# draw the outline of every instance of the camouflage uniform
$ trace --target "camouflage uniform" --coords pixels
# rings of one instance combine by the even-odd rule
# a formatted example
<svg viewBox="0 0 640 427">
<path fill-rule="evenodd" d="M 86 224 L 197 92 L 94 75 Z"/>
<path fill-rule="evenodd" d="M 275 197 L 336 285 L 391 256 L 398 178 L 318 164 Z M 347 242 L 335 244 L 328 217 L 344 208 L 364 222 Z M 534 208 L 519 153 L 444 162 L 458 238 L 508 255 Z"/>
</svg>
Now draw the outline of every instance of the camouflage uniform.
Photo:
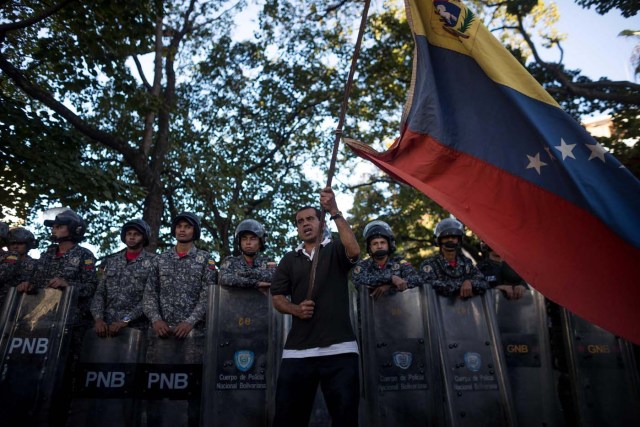
<svg viewBox="0 0 640 427">
<path fill-rule="evenodd" d="M 97 284 L 97 278 L 95 268 L 96 259 L 91 251 L 83 247 L 76 245 L 61 256 L 57 256 L 58 245 L 51 245 L 41 256 L 35 267 L 30 284 L 37 288 L 45 288 L 51 279 L 58 277 L 63 279 L 71 286 L 75 287 L 78 297 L 78 312 L 73 323 L 92 322 L 90 306 Z"/>
<path fill-rule="evenodd" d="M 365 287 L 377 287 L 385 285 L 392 285 L 391 276 L 397 276 L 405 280 L 408 288 L 413 288 L 422 284 L 419 276 L 408 261 L 399 256 L 392 256 L 387 261 L 383 267 L 380 267 L 373 258 L 369 258 L 359 261 L 353 271 L 352 278 L 354 284 L 356 288 Z"/>
<path fill-rule="evenodd" d="M 173 327 L 184 321 L 200 328 L 204 327 L 204 322 L 208 300 L 209 286 L 217 283 L 217 270 L 214 262 L 208 253 L 192 246 L 189 252 L 181 257 L 172 249 L 154 258 L 143 296 L 143 312 L 152 323 L 159 320 L 163 320 Z"/>
<path fill-rule="evenodd" d="M 152 263 L 155 255 L 143 250 L 138 257 L 129 263 L 125 257 L 126 249 L 108 257 L 103 266 L 102 278 L 97 288 L 91 307 L 91 312 L 95 320 L 101 318 L 108 324 L 123 320 L 126 316 L 131 320 L 129 327 L 144 327 L 148 323 L 143 313 L 142 302 L 144 288 L 152 268 Z"/>
<path fill-rule="evenodd" d="M 20 283 L 24 281 L 30 281 L 32 275 L 37 261 L 26 255 L 21 260 L 19 254 L 12 252 L 8 252 L 0 255 L 0 307 L 2 307 L 5 297 L 8 292 L 10 287 L 15 287 Z"/>
<path fill-rule="evenodd" d="M 487 284 L 482 274 L 473 264 L 470 259 L 460 254 L 455 255 L 457 263 L 455 267 L 450 266 L 442 254 L 438 254 L 426 259 L 420 266 L 420 273 L 423 283 L 431 285 L 439 294 L 446 296 L 452 296 L 458 294 L 464 280 L 470 280 L 474 294 L 483 294 L 487 288 Z"/>
<path fill-rule="evenodd" d="M 224 259 L 220 267 L 219 280 L 219 285 L 235 287 L 250 288 L 256 288 L 259 282 L 271 282 L 275 269 L 275 262 L 272 267 L 267 266 L 269 262 L 265 257 L 258 255 L 254 258 L 253 264 L 249 265 L 242 254 L 238 256 L 230 256 Z"/>
</svg>

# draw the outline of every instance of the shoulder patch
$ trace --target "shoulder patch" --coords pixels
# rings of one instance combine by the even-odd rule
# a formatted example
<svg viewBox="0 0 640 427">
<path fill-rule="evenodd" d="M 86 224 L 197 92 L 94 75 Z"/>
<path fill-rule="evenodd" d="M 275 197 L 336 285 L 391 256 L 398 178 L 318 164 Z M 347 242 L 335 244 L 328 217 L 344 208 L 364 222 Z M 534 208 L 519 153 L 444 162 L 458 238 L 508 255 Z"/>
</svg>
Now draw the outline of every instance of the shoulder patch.
<svg viewBox="0 0 640 427">
<path fill-rule="evenodd" d="M 229 268 L 230 264 L 230 261 L 229 260 L 225 260 L 221 265 L 222 270 L 223 269 L 225 269 Z"/>
<path fill-rule="evenodd" d="M 16 263 L 18 259 L 17 255 L 12 255 L 14 254 L 6 256 L 3 262 L 8 263 Z"/>
<path fill-rule="evenodd" d="M 394 263 L 392 266 L 392 270 L 398 270 L 400 269 L 400 265 L 398 263 Z"/>
<path fill-rule="evenodd" d="M 432 267 L 429 265 L 427 264 L 423 266 L 422 270 L 426 273 L 428 273 L 432 271 Z"/>
<path fill-rule="evenodd" d="M 354 269 L 354 273 L 357 274 L 359 274 L 360 273 L 362 269 L 360 265 L 357 265 Z"/>
</svg>

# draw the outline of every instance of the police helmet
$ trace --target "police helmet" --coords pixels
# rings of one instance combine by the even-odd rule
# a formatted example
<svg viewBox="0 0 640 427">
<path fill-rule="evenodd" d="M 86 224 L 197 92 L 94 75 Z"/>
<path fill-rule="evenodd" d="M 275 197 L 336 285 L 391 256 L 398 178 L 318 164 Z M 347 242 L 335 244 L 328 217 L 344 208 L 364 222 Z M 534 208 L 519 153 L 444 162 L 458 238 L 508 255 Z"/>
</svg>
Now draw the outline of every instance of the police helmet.
<svg viewBox="0 0 640 427">
<path fill-rule="evenodd" d="M 193 213 L 189 212 L 183 211 L 172 220 L 171 227 L 171 232 L 174 237 L 176 232 L 176 227 L 179 221 L 183 220 L 187 221 L 190 225 L 194 227 L 193 241 L 199 240 L 201 233 L 201 227 L 199 218 Z"/>
<path fill-rule="evenodd" d="M 371 240 L 376 237 L 381 237 L 386 239 L 389 245 L 389 254 L 395 252 L 396 248 L 395 242 L 395 238 L 390 226 L 386 222 L 379 220 L 374 220 L 366 225 L 364 230 L 363 235 L 365 239 L 367 247 L 367 251 L 369 251 L 369 244 Z"/>
<path fill-rule="evenodd" d="M 134 229 L 143 235 L 144 241 L 144 246 L 148 246 L 151 234 L 151 230 L 148 224 L 144 220 L 140 219 L 135 219 L 128 221 L 122 226 L 120 234 L 121 240 L 124 243 L 126 243 L 126 238 L 125 240 L 127 230 Z"/>
<path fill-rule="evenodd" d="M 440 246 L 440 239 L 449 236 L 456 236 L 460 238 L 461 242 L 464 234 L 464 227 L 462 223 L 456 219 L 451 217 L 444 219 L 437 224 L 435 230 L 435 235 L 436 245 Z"/>
<path fill-rule="evenodd" d="M 78 243 L 84 239 L 84 235 L 86 231 L 86 226 L 83 220 L 71 209 L 67 209 L 62 212 L 57 214 L 53 220 L 44 220 L 44 226 L 51 227 L 54 225 L 66 225 L 69 230 L 69 240 Z"/>
<path fill-rule="evenodd" d="M 7 241 L 9 244 L 16 243 L 25 243 L 27 246 L 27 250 L 35 249 L 37 246 L 37 242 L 34 235 L 28 230 L 22 227 L 17 227 L 9 230 L 7 237 Z"/>
<path fill-rule="evenodd" d="M 248 232 L 255 234 L 259 238 L 260 242 L 260 249 L 262 252 L 265 248 L 267 237 L 265 229 L 263 225 L 259 222 L 255 220 L 251 219 L 245 219 L 237 226 L 234 234 L 236 246 L 240 249 L 240 243 L 241 235 Z"/>
</svg>

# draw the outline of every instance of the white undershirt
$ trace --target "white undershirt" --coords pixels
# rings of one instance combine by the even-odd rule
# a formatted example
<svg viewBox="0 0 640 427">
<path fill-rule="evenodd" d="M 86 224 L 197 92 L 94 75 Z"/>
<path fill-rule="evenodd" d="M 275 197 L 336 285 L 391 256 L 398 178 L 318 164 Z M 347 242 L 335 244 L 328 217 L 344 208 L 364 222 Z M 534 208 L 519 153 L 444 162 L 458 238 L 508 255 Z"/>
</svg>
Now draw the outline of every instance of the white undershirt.
<svg viewBox="0 0 640 427">
<path fill-rule="evenodd" d="M 283 351 L 282 358 L 302 358 L 315 357 L 328 356 L 340 354 L 351 353 L 359 354 L 357 343 L 356 341 L 349 341 L 331 345 L 326 347 L 318 347 L 301 350 L 284 349 Z"/>
</svg>

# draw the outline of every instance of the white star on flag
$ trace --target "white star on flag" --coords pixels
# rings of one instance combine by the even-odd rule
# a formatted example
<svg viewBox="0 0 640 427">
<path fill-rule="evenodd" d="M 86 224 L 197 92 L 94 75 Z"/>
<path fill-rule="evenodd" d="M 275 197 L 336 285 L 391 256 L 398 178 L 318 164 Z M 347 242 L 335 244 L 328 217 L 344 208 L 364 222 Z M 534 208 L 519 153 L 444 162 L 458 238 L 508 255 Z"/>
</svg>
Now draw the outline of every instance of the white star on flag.
<svg viewBox="0 0 640 427">
<path fill-rule="evenodd" d="M 588 159 L 588 160 L 592 160 L 592 159 L 597 157 L 598 158 L 603 162 L 605 162 L 605 154 L 607 153 L 606 149 L 599 144 L 600 143 L 596 143 L 594 144 L 585 144 L 591 151 L 591 153 Z"/>
<path fill-rule="evenodd" d="M 577 144 L 566 144 L 562 137 L 561 139 L 561 145 L 553 147 L 557 149 L 557 150 L 561 152 L 563 161 L 568 157 L 570 157 L 574 159 L 576 159 L 572 151 L 576 145 Z"/>
<path fill-rule="evenodd" d="M 542 162 L 540 159 L 540 153 L 536 153 L 536 155 L 535 156 L 531 156 L 527 155 L 528 159 L 529 159 L 529 163 L 526 168 L 526 169 L 530 169 L 532 168 L 536 169 L 537 172 L 540 176 L 541 172 L 541 167 L 547 165 L 547 163 Z"/>
</svg>

